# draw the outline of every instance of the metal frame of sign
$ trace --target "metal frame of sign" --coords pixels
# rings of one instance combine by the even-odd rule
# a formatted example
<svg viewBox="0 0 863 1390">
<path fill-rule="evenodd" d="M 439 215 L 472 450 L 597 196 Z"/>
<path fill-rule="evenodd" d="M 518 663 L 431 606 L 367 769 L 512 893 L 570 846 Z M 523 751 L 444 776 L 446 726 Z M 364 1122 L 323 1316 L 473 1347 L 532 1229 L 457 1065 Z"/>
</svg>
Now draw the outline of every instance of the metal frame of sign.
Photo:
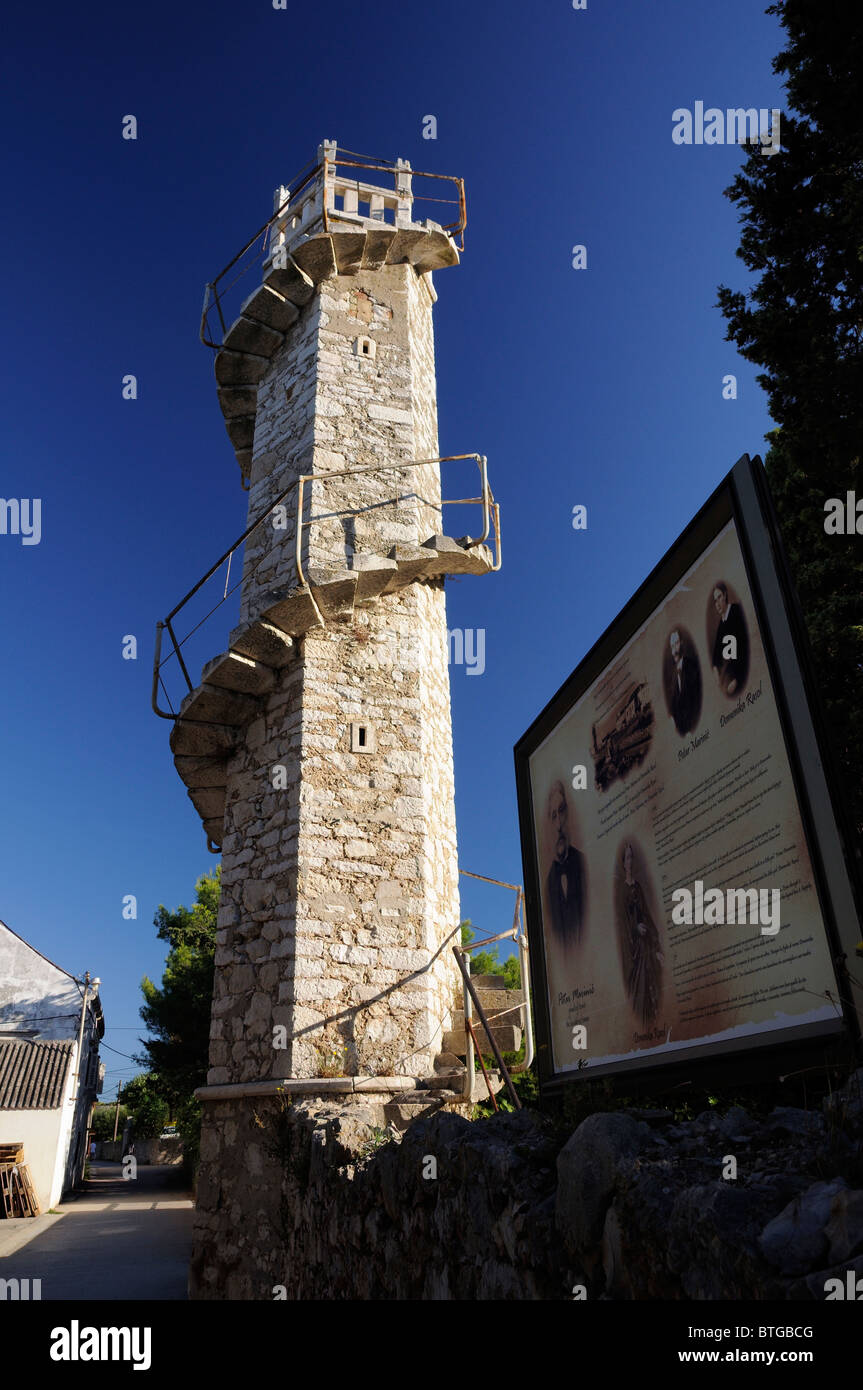
<svg viewBox="0 0 863 1390">
<path fill-rule="evenodd" d="M 746 1077 L 753 1080 L 817 1060 L 860 1051 L 863 1028 L 863 986 L 850 977 L 845 964 L 859 942 L 863 885 L 853 849 L 854 839 L 825 737 L 823 715 L 799 606 L 782 548 L 762 460 L 743 455 L 685 530 L 515 746 L 514 754 L 525 888 L 525 907 L 531 956 L 538 1067 L 542 1091 L 552 1093 L 568 1083 L 621 1075 L 629 1083 L 674 1085 L 698 1075 L 705 1081 Z M 837 1018 L 681 1049 L 664 1056 L 653 1053 L 580 1069 L 554 1070 L 548 1002 L 548 983 L 529 758 L 645 622 L 721 530 L 732 519 L 736 525 L 790 766 L 836 980 Z"/>
</svg>

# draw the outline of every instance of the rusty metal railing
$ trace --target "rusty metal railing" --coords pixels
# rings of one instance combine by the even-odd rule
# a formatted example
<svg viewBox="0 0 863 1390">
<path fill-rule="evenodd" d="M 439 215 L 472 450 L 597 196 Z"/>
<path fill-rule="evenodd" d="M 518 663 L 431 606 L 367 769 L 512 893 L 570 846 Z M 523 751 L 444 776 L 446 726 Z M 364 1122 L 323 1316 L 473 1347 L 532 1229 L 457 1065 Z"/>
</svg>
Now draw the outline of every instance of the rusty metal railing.
<svg viewBox="0 0 863 1390">
<path fill-rule="evenodd" d="M 303 568 L 301 551 L 303 530 L 323 517 L 302 518 L 305 484 L 370 472 L 388 473 L 461 460 L 476 460 L 480 472 L 481 492 L 479 497 L 444 499 L 432 505 L 480 505 L 482 509 L 482 532 L 477 538 L 466 537 L 467 548 L 483 544 L 494 528 L 495 554 L 491 569 L 497 572 L 501 566 L 500 509 L 493 496 L 488 480 L 487 459 L 477 453 L 369 466 L 324 473 L 301 475 L 273 499 L 261 513 L 156 627 L 151 703 L 154 713 L 163 718 L 176 720 L 178 711 L 161 709 L 159 705 L 159 686 L 170 704 L 161 669 L 175 656 L 190 693 L 195 688 L 185 662 L 182 649 L 187 642 L 254 572 L 269 553 L 265 548 L 252 566 L 229 587 L 233 556 L 250 536 L 267 521 L 293 490 L 297 488 L 296 537 L 295 555 L 298 583 L 314 597 L 314 588 L 308 584 Z M 173 624 L 178 614 L 225 563 L 227 568 L 223 595 L 182 639 L 178 639 Z M 377 502 L 369 506 L 340 508 L 338 515 L 359 515 L 382 504 Z M 163 638 L 167 633 L 172 649 L 162 658 Z"/>
<path fill-rule="evenodd" d="M 466 547 L 472 547 L 484 543 L 488 538 L 493 520 L 495 529 L 496 555 L 492 568 L 495 572 L 500 569 L 500 546 L 499 505 L 495 502 L 488 483 L 486 457 L 475 454 L 464 454 L 392 464 L 384 468 L 377 464 L 319 474 L 301 475 L 298 480 L 298 490 L 295 558 L 297 573 L 300 583 L 306 586 L 301 553 L 303 528 L 322 518 L 310 518 L 307 522 L 302 519 L 305 483 L 316 481 L 321 482 L 334 478 L 350 476 L 357 474 L 416 468 L 463 460 L 475 460 L 479 466 L 481 495 L 475 498 L 441 499 L 440 505 L 469 505 L 478 504 L 482 506 L 483 527 L 481 535 L 475 538 L 466 537 Z M 342 508 L 339 514 L 360 514 L 364 509 Z"/>
<path fill-rule="evenodd" d="M 507 1014 L 523 1008 L 525 1021 L 525 1056 L 522 1062 L 512 1065 L 508 1070 L 510 1076 L 527 1071 L 534 1060 L 535 1048 L 530 995 L 530 975 L 528 942 L 524 924 L 524 896 L 523 887 L 459 868 L 459 874 L 493 885 L 506 888 L 516 893 L 512 927 L 501 933 L 480 938 L 460 947 L 462 955 L 480 949 L 504 940 L 511 940 L 518 946 L 521 977 L 521 988 L 524 995 L 524 1002 L 495 1013 L 495 1021 Z M 473 1084 L 474 1060 L 473 1033 L 466 1026 L 466 1060 L 467 1076 L 465 1084 L 469 1091 Z M 468 989 L 464 970 L 461 970 L 465 985 L 463 999 L 464 1014 L 466 1025 L 470 1017 L 470 1005 L 472 997 Z M 482 1020 L 491 1041 L 491 1036 L 485 1019 Z"/>
<path fill-rule="evenodd" d="M 205 289 L 199 334 L 204 345 L 219 350 L 235 313 L 226 321 L 224 302 L 227 295 L 252 268 L 261 266 L 271 259 L 277 243 L 289 253 L 291 245 L 317 225 L 327 233 L 340 221 L 350 224 L 412 226 L 417 203 L 458 209 L 452 221 L 435 223 L 452 238 L 459 252 L 464 250 L 464 233 L 467 219 L 464 180 L 458 177 L 412 170 L 406 161 L 375 161 L 325 143 L 317 159 L 306 164 L 289 184 L 278 190 L 276 210 Z M 452 184 L 456 197 L 446 198 L 415 190 L 414 180 L 430 180 Z M 393 177 L 393 190 L 361 180 L 357 174 L 344 174 L 343 169 L 387 174 Z M 359 213 L 360 203 L 369 205 L 368 217 Z M 215 312 L 218 318 L 218 333 L 210 318 Z M 336 198 L 342 199 L 342 208 L 336 207 Z M 254 257 L 248 254 L 260 243 Z"/>
<path fill-rule="evenodd" d="M 325 151 L 322 162 L 324 185 L 327 191 L 323 206 L 324 231 L 330 230 L 330 222 L 338 220 L 339 211 L 348 216 L 359 216 L 357 202 L 369 202 L 369 220 L 386 223 L 385 211 L 392 209 L 395 214 L 393 225 L 399 226 L 399 211 L 404 212 L 406 203 L 411 212 L 416 201 L 458 208 L 458 215 L 451 222 L 437 224 L 451 236 L 459 252 L 464 251 L 464 232 L 467 220 L 464 180 L 459 177 L 413 170 L 407 161 L 373 162 L 360 158 L 344 159 L 338 149 L 333 159 Z M 354 176 L 339 175 L 339 170 L 348 168 L 394 175 L 395 186 L 393 195 Z M 429 179 L 453 184 L 457 196 L 450 199 L 414 192 L 413 179 Z M 333 199 L 351 197 L 351 203 L 340 210 L 335 208 Z M 408 225 L 415 220 L 411 215 L 402 225 Z M 380 198 L 377 205 L 370 200 Z"/>
</svg>

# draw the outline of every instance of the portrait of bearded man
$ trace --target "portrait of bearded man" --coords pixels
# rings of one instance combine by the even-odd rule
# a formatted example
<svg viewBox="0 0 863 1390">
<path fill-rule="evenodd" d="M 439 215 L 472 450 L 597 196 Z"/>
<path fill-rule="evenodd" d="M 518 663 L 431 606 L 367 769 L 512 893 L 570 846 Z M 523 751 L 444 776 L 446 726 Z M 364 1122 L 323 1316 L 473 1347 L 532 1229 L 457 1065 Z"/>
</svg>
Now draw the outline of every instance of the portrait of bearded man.
<svg viewBox="0 0 863 1390">
<path fill-rule="evenodd" d="M 546 882 L 547 898 L 552 932 L 560 943 L 567 946 L 577 944 L 581 939 L 584 927 L 586 896 L 586 868 L 584 856 L 570 842 L 568 798 L 564 783 L 559 780 L 552 785 L 547 802 L 547 817 L 554 854 Z"/>
</svg>

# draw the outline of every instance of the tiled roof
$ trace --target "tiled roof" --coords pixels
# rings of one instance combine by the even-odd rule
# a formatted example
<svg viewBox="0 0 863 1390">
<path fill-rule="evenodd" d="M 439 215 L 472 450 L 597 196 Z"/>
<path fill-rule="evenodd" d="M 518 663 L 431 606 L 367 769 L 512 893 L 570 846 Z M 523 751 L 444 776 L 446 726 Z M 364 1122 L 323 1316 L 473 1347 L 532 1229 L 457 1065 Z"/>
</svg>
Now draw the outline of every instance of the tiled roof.
<svg viewBox="0 0 863 1390">
<path fill-rule="evenodd" d="M 65 1083 L 74 1045 L 73 1040 L 34 1042 L 0 1039 L 0 1110 L 37 1109 L 53 1109 L 61 1106 Z"/>
</svg>

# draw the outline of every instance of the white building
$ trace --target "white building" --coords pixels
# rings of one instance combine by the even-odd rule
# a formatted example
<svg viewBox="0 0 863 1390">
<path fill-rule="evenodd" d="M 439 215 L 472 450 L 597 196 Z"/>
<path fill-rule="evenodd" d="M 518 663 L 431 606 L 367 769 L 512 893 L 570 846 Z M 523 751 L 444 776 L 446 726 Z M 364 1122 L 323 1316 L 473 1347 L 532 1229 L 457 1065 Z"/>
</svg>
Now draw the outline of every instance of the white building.
<svg viewBox="0 0 863 1390">
<path fill-rule="evenodd" d="M 87 1153 L 87 1136 L 95 1097 L 101 1092 L 104 1067 L 99 1063 L 98 1047 L 105 1030 L 97 979 L 80 981 L 41 954 L 0 921 L 0 1143 L 21 1142 L 42 1212 L 48 1209 L 81 1180 Z"/>
</svg>

